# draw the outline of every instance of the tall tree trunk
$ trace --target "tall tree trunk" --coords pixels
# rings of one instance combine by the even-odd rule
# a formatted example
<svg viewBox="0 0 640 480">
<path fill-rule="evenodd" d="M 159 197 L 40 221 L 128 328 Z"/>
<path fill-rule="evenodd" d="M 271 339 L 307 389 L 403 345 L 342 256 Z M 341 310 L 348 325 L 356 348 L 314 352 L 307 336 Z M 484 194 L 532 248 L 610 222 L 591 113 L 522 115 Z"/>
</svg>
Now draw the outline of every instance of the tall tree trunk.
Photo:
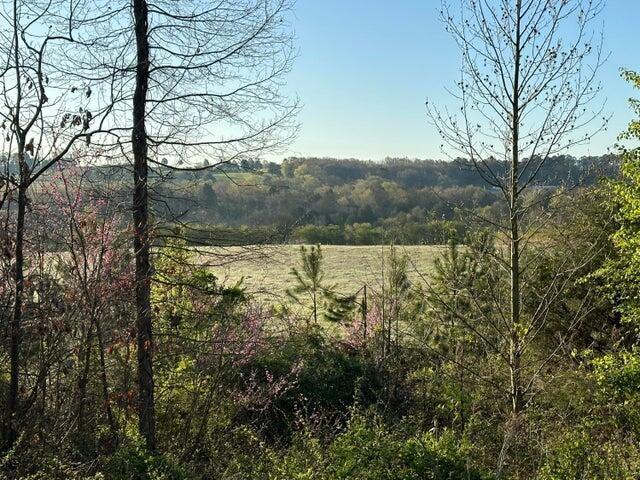
<svg viewBox="0 0 640 480">
<path fill-rule="evenodd" d="M 16 441 L 20 414 L 18 397 L 19 387 L 19 376 L 20 346 L 22 334 L 22 324 L 24 281 L 24 229 L 26 210 L 27 194 L 26 182 L 24 176 L 26 169 L 22 154 L 20 154 L 21 181 L 18 191 L 18 206 L 16 224 L 15 251 L 14 278 L 15 292 L 10 330 L 10 384 L 7 403 L 5 434 L 5 448 L 10 449 Z"/>
<path fill-rule="evenodd" d="M 145 123 L 147 94 L 149 77 L 149 60 L 150 52 L 148 34 L 148 6 L 146 0 L 133 0 L 133 10 L 135 21 L 135 34 L 137 49 L 136 81 L 133 102 L 133 117 L 132 146 L 134 158 L 134 181 L 133 204 L 135 266 L 135 279 L 137 343 L 138 392 L 139 432 L 145 440 L 147 449 L 152 452 L 156 449 L 154 400 L 154 384 L 152 364 L 153 343 L 150 292 L 151 271 L 148 196 L 148 166 L 147 162 L 148 142 Z"/>
<path fill-rule="evenodd" d="M 511 161 L 509 185 L 510 203 L 509 207 L 510 213 L 510 303 L 511 325 L 509 352 L 509 359 L 512 413 L 516 416 L 523 408 L 521 377 L 521 358 L 519 329 L 521 317 L 521 288 L 519 202 L 519 159 L 520 89 L 521 43 L 521 19 L 522 5 L 521 0 L 516 0 L 516 26 L 514 50 L 514 67 L 512 108 L 511 143 L 512 157 Z"/>
<path fill-rule="evenodd" d="M 18 2 L 14 0 L 13 5 L 13 38 L 14 44 L 13 57 L 16 80 L 16 104 L 12 122 L 17 138 L 17 149 L 19 169 L 18 206 L 16 224 L 15 251 L 15 261 L 13 273 L 15 292 L 10 329 L 10 385 L 7 400 L 4 437 L 4 447 L 8 449 L 12 447 L 17 437 L 17 425 L 19 421 L 18 401 L 19 383 L 19 368 L 24 282 L 24 227 L 26 211 L 28 180 L 28 173 L 24 159 L 25 149 L 25 137 L 20 128 L 22 91 L 19 62 Z"/>
</svg>

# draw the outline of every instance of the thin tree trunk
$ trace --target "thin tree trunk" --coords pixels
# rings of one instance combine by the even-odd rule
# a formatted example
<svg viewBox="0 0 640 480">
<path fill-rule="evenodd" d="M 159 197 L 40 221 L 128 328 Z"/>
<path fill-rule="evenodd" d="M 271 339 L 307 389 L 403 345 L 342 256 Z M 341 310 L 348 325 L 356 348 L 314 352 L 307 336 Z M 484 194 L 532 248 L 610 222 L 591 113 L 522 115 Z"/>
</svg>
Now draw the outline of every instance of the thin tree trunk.
<svg viewBox="0 0 640 480">
<path fill-rule="evenodd" d="M 363 342 L 366 342 L 367 336 L 367 316 L 368 312 L 367 297 L 367 285 L 365 284 L 363 288 L 362 311 L 363 336 Z"/>
<path fill-rule="evenodd" d="M 85 428 L 85 409 L 87 398 L 87 388 L 90 370 L 92 343 L 93 321 L 91 321 L 86 336 L 84 354 L 82 359 L 83 365 L 82 371 L 80 373 L 78 381 L 77 417 L 77 429 L 78 439 L 81 443 Z"/>
<path fill-rule="evenodd" d="M 313 295 L 313 313 L 314 325 L 317 325 L 317 295 L 316 290 L 314 290 Z"/>
<path fill-rule="evenodd" d="M 5 448 L 10 449 L 17 439 L 17 425 L 19 421 L 18 401 L 20 348 L 23 302 L 24 280 L 24 230 L 28 185 L 27 181 L 28 173 L 24 158 L 25 139 L 20 129 L 20 121 L 22 90 L 20 79 L 19 60 L 19 36 L 17 24 L 18 0 L 13 1 L 13 29 L 15 73 L 17 78 L 16 91 L 16 104 L 13 122 L 17 137 L 17 150 L 19 166 L 20 181 L 18 189 L 18 206 L 16 224 L 14 275 L 15 292 L 10 330 L 10 383 L 7 402 L 5 433 Z"/>
<path fill-rule="evenodd" d="M 145 121 L 146 111 L 146 101 L 149 77 L 149 60 L 150 52 L 148 34 L 148 6 L 146 0 L 133 0 L 133 7 L 135 22 L 135 34 L 137 49 L 136 83 L 133 101 L 133 117 L 132 146 L 134 158 L 134 181 L 133 204 L 136 297 L 137 333 L 138 401 L 139 431 L 144 439 L 148 450 L 152 452 L 156 450 L 154 399 L 154 384 L 152 364 L 153 345 L 150 300 L 150 283 L 151 279 L 148 192 L 148 166 L 147 161 L 148 147 Z"/>
<path fill-rule="evenodd" d="M 96 317 L 96 334 L 98 343 L 102 389 L 102 394 L 106 415 L 113 441 L 117 443 L 118 434 L 117 427 L 111 406 L 109 395 L 108 381 L 106 371 L 106 365 L 104 351 L 104 345 L 100 320 Z"/>
<path fill-rule="evenodd" d="M 521 0 L 516 1 L 516 26 L 514 52 L 515 57 L 512 106 L 512 140 L 511 144 L 512 156 L 509 185 L 510 191 L 510 294 L 511 326 L 509 352 L 509 360 L 511 391 L 512 414 L 517 415 L 523 408 L 521 378 L 521 359 L 519 331 L 521 308 L 521 284 L 519 222 L 519 140 L 520 106 L 519 101 L 520 91 L 521 29 L 521 13 L 522 7 Z"/>
<path fill-rule="evenodd" d="M 14 274 L 15 292 L 12 318 L 10 328 L 10 384 L 7 402 L 7 407 L 5 433 L 5 448 L 10 449 L 16 441 L 19 419 L 19 404 L 18 400 L 19 384 L 19 368 L 23 304 L 24 282 L 24 229 L 27 199 L 25 182 L 23 178 L 26 168 L 20 155 L 21 181 L 18 192 L 18 208 L 17 212 Z"/>
</svg>

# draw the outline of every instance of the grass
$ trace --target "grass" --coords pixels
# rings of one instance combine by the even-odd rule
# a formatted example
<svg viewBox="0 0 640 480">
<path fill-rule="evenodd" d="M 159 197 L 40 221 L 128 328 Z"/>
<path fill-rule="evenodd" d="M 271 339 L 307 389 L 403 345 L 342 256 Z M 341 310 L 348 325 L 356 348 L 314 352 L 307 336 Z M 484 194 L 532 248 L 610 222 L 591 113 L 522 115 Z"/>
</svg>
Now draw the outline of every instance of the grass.
<svg viewBox="0 0 640 480">
<path fill-rule="evenodd" d="M 264 300 L 279 301 L 284 299 L 286 290 L 294 285 L 295 281 L 290 273 L 291 268 L 300 264 L 299 245 L 283 245 L 282 246 L 217 248 L 209 251 L 213 270 L 218 277 L 229 283 L 235 282 L 242 278 L 247 291 Z M 336 286 L 338 291 L 346 295 L 354 293 L 366 284 L 371 288 L 376 289 L 381 285 L 383 277 L 383 252 L 388 253 L 390 247 L 372 246 L 341 246 L 327 245 L 322 247 L 324 259 L 324 279 L 327 284 Z M 439 252 L 444 251 L 442 246 L 397 246 L 397 253 L 407 253 L 409 258 L 410 278 L 417 282 L 431 271 L 433 262 Z"/>
</svg>

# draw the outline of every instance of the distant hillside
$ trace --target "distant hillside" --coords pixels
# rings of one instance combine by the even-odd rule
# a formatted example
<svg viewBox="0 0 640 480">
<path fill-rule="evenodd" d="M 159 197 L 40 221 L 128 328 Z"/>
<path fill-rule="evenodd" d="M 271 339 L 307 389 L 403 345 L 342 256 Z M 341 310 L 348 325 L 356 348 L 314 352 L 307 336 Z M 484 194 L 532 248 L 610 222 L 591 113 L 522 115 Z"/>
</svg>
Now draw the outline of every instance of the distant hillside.
<svg viewBox="0 0 640 480">
<path fill-rule="evenodd" d="M 460 218 L 460 211 L 475 209 L 497 219 L 501 214 L 498 191 L 486 182 L 469 161 L 447 161 L 392 159 L 378 162 L 349 159 L 309 158 L 289 158 L 280 163 L 247 161 L 198 172 L 175 171 L 167 167 L 157 168 L 153 188 L 157 217 L 171 223 L 176 220 L 209 230 L 214 226 L 212 234 L 198 234 L 212 243 L 240 243 L 293 241 L 344 244 L 367 244 L 394 241 L 398 243 L 440 243 L 453 234 L 463 235 L 467 225 Z M 593 186 L 600 178 L 618 175 L 618 159 L 613 154 L 599 157 L 584 157 L 558 156 L 546 161 L 535 179 L 542 192 L 562 186 Z M 109 183 L 117 192 L 117 186 L 129 181 L 129 174 L 121 167 L 95 167 L 91 175 L 97 185 Z M 506 174 L 505 163 L 491 161 L 486 164 L 498 175 Z M 537 169 L 538 164 L 534 161 L 523 166 L 524 176 Z"/>
</svg>

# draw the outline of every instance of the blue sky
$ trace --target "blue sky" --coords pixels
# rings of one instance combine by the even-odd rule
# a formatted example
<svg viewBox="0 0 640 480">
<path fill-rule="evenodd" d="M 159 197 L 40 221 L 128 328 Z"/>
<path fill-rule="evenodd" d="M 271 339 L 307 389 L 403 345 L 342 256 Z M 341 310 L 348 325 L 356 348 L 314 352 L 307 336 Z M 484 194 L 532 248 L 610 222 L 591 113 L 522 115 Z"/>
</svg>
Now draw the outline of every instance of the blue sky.
<svg viewBox="0 0 640 480">
<path fill-rule="evenodd" d="M 284 155 L 347 157 L 378 160 L 388 156 L 418 158 L 442 158 L 437 132 L 427 123 L 424 101 L 428 98 L 442 105 L 456 105 L 444 90 L 454 82 L 459 69 L 459 55 L 437 16 L 441 0 L 297 0 L 294 22 L 299 55 L 288 79 L 288 90 L 300 97 L 303 107 L 299 120 L 302 126 L 299 136 Z M 590 145 L 571 152 L 576 155 L 605 153 L 631 118 L 626 101 L 634 92 L 619 76 L 619 67 L 640 68 L 640 51 L 638 39 L 640 0 L 609 0 L 601 17 L 604 24 L 605 49 L 612 54 L 600 73 L 607 112 L 613 115 L 609 129 L 594 139 Z"/>
</svg>

